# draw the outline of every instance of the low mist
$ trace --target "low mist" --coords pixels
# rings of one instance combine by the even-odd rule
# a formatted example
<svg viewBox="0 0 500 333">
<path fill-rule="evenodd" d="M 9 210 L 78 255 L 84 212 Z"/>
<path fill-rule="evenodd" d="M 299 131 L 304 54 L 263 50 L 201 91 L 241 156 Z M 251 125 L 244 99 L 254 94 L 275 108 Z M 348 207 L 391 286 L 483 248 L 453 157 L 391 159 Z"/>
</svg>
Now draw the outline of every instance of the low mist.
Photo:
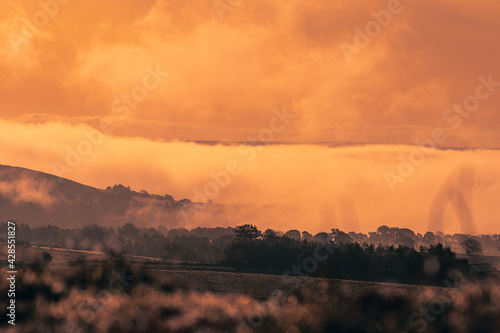
<svg viewBox="0 0 500 333">
<path fill-rule="evenodd" d="M 271 228 L 283 230 L 296 229 L 317 232 L 337 227 L 347 231 L 371 231 L 382 225 L 405 227 L 421 232 L 441 230 L 448 233 L 499 233 L 497 199 L 500 194 L 500 152 L 493 150 L 442 150 L 413 146 L 375 145 L 338 147 L 304 144 L 282 145 L 205 145 L 181 142 L 159 142 L 136 138 L 120 138 L 108 135 L 102 137 L 88 126 L 77 127 L 55 123 L 39 125 L 25 125 L 0 122 L 0 144 L 3 153 L 0 163 L 46 172 L 99 188 L 120 184 L 151 193 L 170 194 L 177 200 L 185 198 L 198 202 L 211 201 L 219 204 L 232 205 L 249 210 L 248 214 L 231 214 L 231 209 L 224 211 L 202 207 L 190 212 L 191 222 L 187 219 L 186 226 L 194 226 L 198 223 L 208 227 L 228 224 L 255 223 L 262 229 Z M 17 199 L 50 204 L 53 198 L 43 198 L 43 189 L 30 187 L 37 195 L 30 194 L 25 181 L 18 181 L 19 190 L 1 185 L 2 195 L 13 193 Z M 267 206 L 258 212 L 255 206 Z"/>
</svg>

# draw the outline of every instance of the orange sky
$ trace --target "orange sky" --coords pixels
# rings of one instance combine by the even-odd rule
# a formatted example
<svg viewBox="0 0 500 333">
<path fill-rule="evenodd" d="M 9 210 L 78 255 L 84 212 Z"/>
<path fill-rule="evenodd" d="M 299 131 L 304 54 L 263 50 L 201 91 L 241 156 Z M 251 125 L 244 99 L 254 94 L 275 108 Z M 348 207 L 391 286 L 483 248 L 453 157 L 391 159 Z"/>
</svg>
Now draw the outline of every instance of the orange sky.
<svg viewBox="0 0 500 333">
<path fill-rule="evenodd" d="M 431 138 L 436 128 L 442 128 L 447 138 L 438 144 L 444 146 L 500 147 L 499 121 L 500 89 L 500 2 L 493 0 L 476 3 L 464 0 L 401 0 L 396 10 L 386 1 L 345 0 L 310 3 L 299 1 L 218 1 L 227 5 L 215 9 L 213 1 L 110 0 L 106 1 L 44 0 L 46 13 L 37 1 L 9 0 L 0 3 L 0 28 L 3 37 L 0 52 L 0 147 L 3 153 L 0 164 L 9 164 L 54 173 L 54 162 L 65 164 L 68 147 L 76 148 L 85 138 L 81 128 L 103 130 L 103 118 L 114 126 L 83 161 L 62 176 L 100 187 L 120 182 L 151 191 L 192 198 L 192 189 L 207 184 L 209 171 L 217 171 L 235 156 L 243 158 L 234 148 L 163 142 L 177 140 L 213 140 L 249 141 L 268 133 L 277 111 L 297 115 L 272 135 L 272 141 L 307 142 L 336 140 L 388 144 L 410 144 Z M 358 208 L 382 197 L 384 213 L 377 213 L 377 205 L 357 215 L 359 229 L 394 216 L 390 211 L 413 213 L 410 225 L 419 226 L 414 210 L 405 210 L 405 202 L 424 202 L 427 210 L 431 204 L 424 186 L 439 190 L 433 170 L 444 178 L 469 158 L 495 193 L 498 174 L 486 161 L 499 159 L 496 152 L 441 152 L 435 155 L 393 193 L 387 185 L 383 172 L 397 172 L 399 154 L 406 156 L 415 148 L 384 146 L 342 149 L 296 145 L 267 147 L 233 187 L 226 188 L 216 202 L 290 203 L 289 191 L 302 191 L 308 206 L 332 188 L 337 198 L 347 190 Z M 380 28 L 363 48 L 356 43 L 356 26 L 362 30 L 376 22 L 372 11 L 390 13 L 390 23 Z M 476 218 L 489 221 L 480 232 L 491 232 L 496 211 L 483 190 L 478 190 L 483 211 Z M 331 200 L 326 198 L 313 209 L 315 226 L 328 224 L 325 210 Z M 455 107 L 479 93 L 484 97 L 473 112 L 459 113 Z M 353 212 L 349 199 L 343 199 L 334 204 Z M 345 45 L 358 46 L 357 52 L 345 58 Z M 374 193 L 359 183 L 366 176 Z M 495 82 L 486 87 L 481 77 Z M 309 171 L 319 167 L 327 175 Z M 357 170 L 343 169 L 352 162 Z"/>
<path fill-rule="evenodd" d="M 170 76 L 131 112 L 114 134 L 140 136 L 155 139 L 244 140 L 267 123 L 271 109 L 285 107 L 300 115 L 300 119 L 283 134 L 280 139 L 290 141 L 312 141 L 349 140 L 354 141 L 410 143 L 443 123 L 442 115 L 445 110 L 474 92 L 478 76 L 491 74 L 500 82 L 500 20 L 500 5 L 496 0 L 484 1 L 480 5 L 464 0 L 415 1 L 401 0 L 400 10 L 370 43 L 347 62 L 341 49 L 342 42 L 354 45 L 355 27 L 362 27 L 374 19 L 369 12 L 387 10 L 389 1 L 346 0 L 305 4 L 301 1 L 243 1 L 220 19 L 212 1 L 108 0 L 68 1 L 25 43 L 20 43 L 16 54 L 11 39 L 22 34 L 26 21 L 44 23 L 36 14 L 42 10 L 37 1 L 1 1 L 0 28 L 4 37 L 0 59 L 0 117 L 22 123 L 56 121 L 95 124 L 100 117 L 113 115 L 112 102 L 142 82 L 146 66 L 158 66 Z M 481 103 L 478 114 L 468 119 L 454 135 L 450 143 L 462 145 L 465 138 L 478 146 L 500 146 L 498 131 L 500 93 Z"/>
</svg>

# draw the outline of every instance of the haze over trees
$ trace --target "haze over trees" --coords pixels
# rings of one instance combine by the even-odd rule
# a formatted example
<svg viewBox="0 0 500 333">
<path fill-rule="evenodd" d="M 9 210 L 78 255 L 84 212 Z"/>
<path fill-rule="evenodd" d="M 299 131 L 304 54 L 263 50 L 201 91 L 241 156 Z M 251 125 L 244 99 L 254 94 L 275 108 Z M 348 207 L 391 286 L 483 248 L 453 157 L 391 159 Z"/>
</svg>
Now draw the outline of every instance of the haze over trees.
<svg viewBox="0 0 500 333">
<path fill-rule="evenodd" d="M 291 230 L 284 232 L 268 229 L 262 232 L 254 225 L 246 224 L 235 227 L 197 228 L 190 230 L 183 228 L 167 229 L 163 227 L 155 228 L 141 228 L 129 222 L 117 227 L 103 227 L 93 224 L 78 229 L 66 229 L 53 226 L 33 228 L 23 224 L 18 224 L 17 241 L 21 246 L 31 244 L 70 249 L 109 252 L 163 259 L 169 262 L 233 266 L 238 269 L 279 270 L 284 271 L 295 265 L 306 271 L 308 276 L 407 281 L 423 283 L 433 283 L 444 277 L 446 270 L 455 265 L 455 254 L 450 246 L 464 250 L 468 255 L 480 253 L 483 247 L 481 243 L 488 249 L 497 249 L 500 243 L 498 235 L 485 236 L 455 235 L 446 235 L 439 233 L 414 234 L 411 230 L 382 226 L 375 232 L 364 234 L 351 232 L 347 233 L 334 227 L 330 232 L 320 232 L 313 236 L 306 231 Z M 439 268 L 429 274 L 429 268 L 433 265 Z M 307 265 L 314 263 L 314 269 L 308 271 Z M 318 251 L 323 259 L 317 259 Z"/>
<path fill-rule="evenodd" d="M 284 232 L 277 230 L 268 229 L 263 232 L 253 225 L 249 224 L 239 226 L 235 228 L 229 227 L 204 228 L 200 227 L 189 230 L 185 228 L 174 228 L 168 229 L 162 226 L 157 228 L 147 227 L 141 227 L 129 222 L 115 227 L 100 226 L 96 224 L 90 224 L 80 228 L 71 229 L 48 225 L 43 227 L 31 227 L 25 224 L 18 224 L 18 241 L 41 245 L 73 249 L 100 251 L 122 251 L 127 254 L 156 257 L 162 257 L 173 260 L 200 261 L 213 262 L 221 258 L 221 254 L 235 237 L 251 240 L 262 239 L 274 240 L 280 238 L 291 240 L 295 242 L 311 242 L 317 244 L 327 244 L 332 241 L 338 244 L 344 244 L 357 243 L 362 246 L 368 245 L 381 246 L 404 246 L 418 250 L 422 246 L 427 247 L 440 243 L 458 253 L 473 254 L 478 254 L 482 251 L 497 251 L 500 247 L 500 235 L 482 235 L 474 236 L 462 234 L 447 235 L 440 232 L 428 232 L 424 235 L 416 234 L 409 229 L 380 226 L 377 231 L 366 234 L 351 232 L 346 232 L 333 227 L 329 232 L 320 232 L 314 235 L 306 231 L 290 230 Z M 202 247 L 196 249 L 196 243 L 203 244 L 206 238 L 212 248 L 218 248 L 209 255 Z M 177 249 L 189 247 L 200 253 L 193 255 L 183 255 L 183 251 Z M 163 251 L 168 244 L 170 251 Z M 189 242 L 188 246 L 182 243 Z"/>
<path fill-rule="evenodd" d="M 461 243 L 461 244 L 467 255 L 470 255 L 479 254 L 483 252 L 481 243 L 477 240 L 473 238 L 467 238 L 466 240 Z"/>
</svg>

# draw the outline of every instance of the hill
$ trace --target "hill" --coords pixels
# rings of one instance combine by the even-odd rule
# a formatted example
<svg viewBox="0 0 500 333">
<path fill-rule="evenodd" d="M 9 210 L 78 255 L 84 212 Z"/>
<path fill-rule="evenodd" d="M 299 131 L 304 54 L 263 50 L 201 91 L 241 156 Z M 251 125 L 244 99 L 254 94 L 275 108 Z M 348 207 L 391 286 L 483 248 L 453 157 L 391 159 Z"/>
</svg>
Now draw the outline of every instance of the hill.
<svg viewBox="0 0 500 333">
<path fill-rule="evenodd" d="M 283 216 L 294 214 L 294 210 L 289 207 L 266 205 L 257 207 L 249 204 L 238 204 L 224 205 L 213 202 L 207 203 L 192 202 L 187 199 L 176 200 L 168 194 L 164 195 L 150 194 L 144 191 L 137 192 L 123 185 L 115 185 L 106 189 L 99 189 L 53 175 L 19 167 L 0 165 L 0 221 L 10 220 L 34 226 L 52 225 L 67 228 L 74 228 L 92 224 L 103 226 L 117 226 L 130 222 L 139 227 L 155 227 L 163 226 L 168 229 L 182 227 L 187 228 L 225 226 L 233 226 L 251 221 L 256 224 L 271 220 L 273 216 Z"/>
<path fill-rule="evenodd" d="M 0 218 L 4 221 L 8 219 L 32 225 L 45 225 L 49 224 L 61 227 L 79 227 L 90 224 L 97 224 L 103 226 L 109 226 L 131 222 L 138 225 L 157 226 L 161 224 L 166 224 L 170 227 L 181 226 L 184 220 L 182 212 L 199 204 L 183 201 L 176 201 L 170 196 L 151 195 L 146 192 L 136 192 L 127 187 L 120 185 L 116 185 L 103 190 L 45 173 L 18 167 L 0 165 Z"/>
</svg>

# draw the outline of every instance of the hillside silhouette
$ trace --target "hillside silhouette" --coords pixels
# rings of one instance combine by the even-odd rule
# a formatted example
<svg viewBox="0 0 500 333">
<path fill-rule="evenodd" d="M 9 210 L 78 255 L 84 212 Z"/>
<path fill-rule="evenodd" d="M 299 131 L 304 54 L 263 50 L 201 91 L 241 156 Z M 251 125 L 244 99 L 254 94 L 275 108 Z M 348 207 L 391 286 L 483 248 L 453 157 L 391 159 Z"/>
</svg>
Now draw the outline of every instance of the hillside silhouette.
<svg viewBox="0 0 500 333">
<path fill-rule="evenodd" d="M 93 223 L 103 226 L 121 224 L 125 221 L 153 226 L 161 223 L 171 226 L 181 225 L 183 220 L 181 210 L 196 205 L 188 200 L 176 201 L 171 195 L 151 195 L 144 191 L 136 192 L 122 185 L 115 185 L 104 190 L 85 185 L 66 179 L 45 173 L 17 167 L 0 165 L 0 219 L 5 220 L 13 220 L 34 225 L 45 225 L 49 224 L 61 227 L 79 227 Z"/>
</svg>

